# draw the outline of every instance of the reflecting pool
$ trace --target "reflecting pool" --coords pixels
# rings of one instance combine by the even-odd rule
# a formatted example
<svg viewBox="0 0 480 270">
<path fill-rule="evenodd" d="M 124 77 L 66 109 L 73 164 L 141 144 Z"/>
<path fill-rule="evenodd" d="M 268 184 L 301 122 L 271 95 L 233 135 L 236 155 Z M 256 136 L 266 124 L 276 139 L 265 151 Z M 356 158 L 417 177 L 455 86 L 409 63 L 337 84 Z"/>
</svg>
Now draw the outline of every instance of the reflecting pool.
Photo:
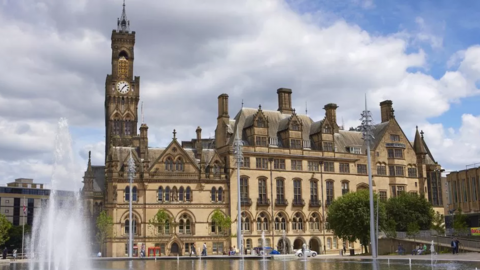
<svg viewBox="0 0 480 270">
<path fill-rule="evenodd" d="M 375 268 L 370 261 L 354 260 L 344 261 L 337 259 L 326 259 L 318 258 L 305 260 L 294 258 L 289 258 L 284 260 L 268 260 L 264 261 L 260 260 L 226 260 L 222 259 L 218 260 L 190 260 L 186 259 L 176 260 L 156 260 L 112 261 L 95 261 L 91 263 L 91 267 L 96 270 L 113 269 L 120 269 L 125 270 L 134 269 L 159 270 L 157 269 L 176 270 L 219 270 L 228 269 L 251 270 L 312 270 L 325 269 L 348 270 L 366 270 L 379 269 L 386 270 L 429 269 L 441 270 L 445 269 L 452 270 L 460 269 L 464 270 L 480 268 L 480 263 L 476 262 L 438 262 L 435 264 L 425 261 L 412 261 L 410 266 L 408 260 L 390 260 L 389 264 L 386 260 L 381 260 Z M 29 265 L 17 263 L 9 266 L 0 266 L 0 270 L 27 270 Z M 56 269 L 59 270 L 68 270 L 66 269 Z"/>
</svg>

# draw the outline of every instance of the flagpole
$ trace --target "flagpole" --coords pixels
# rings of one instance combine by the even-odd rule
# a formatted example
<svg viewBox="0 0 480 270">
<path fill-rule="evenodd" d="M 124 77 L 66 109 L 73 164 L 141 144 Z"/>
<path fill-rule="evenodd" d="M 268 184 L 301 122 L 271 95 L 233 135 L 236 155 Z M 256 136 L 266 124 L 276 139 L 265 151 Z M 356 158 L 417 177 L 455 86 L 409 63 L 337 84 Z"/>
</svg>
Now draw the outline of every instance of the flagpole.
<svg viewBox="0 0 480 270">
<path fill-rule="evenodd" d="M 25 257 L 24 252 L 24 233 L 25 217 L 25 197 L 24 195 L 23 210 L 23 216 L 22 235 L 22 258 L 24 258 Z"/>
</svg>

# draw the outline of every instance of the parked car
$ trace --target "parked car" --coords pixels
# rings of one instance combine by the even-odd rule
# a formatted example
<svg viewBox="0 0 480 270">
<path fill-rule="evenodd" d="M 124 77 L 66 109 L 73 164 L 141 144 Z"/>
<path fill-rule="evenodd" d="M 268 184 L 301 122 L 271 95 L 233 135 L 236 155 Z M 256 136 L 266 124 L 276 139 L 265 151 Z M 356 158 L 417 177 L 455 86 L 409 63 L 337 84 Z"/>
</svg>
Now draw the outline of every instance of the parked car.
<svg viewBox="0 0 480 270">
<path fill-rule="evenodd" d="M 307 257 L 313 257 L 317 256 L 317 252 L 312 250 L 307 249 L 306 251 L 305 249 L 305 253 Z M 302 249 L 298 249 L 295 254 L 295 255 L 299 257 L 303 257 L 305 255 L 302 253 Z"/>
<path fill-rule="evenodd" d="M 272 253 L 273 249 L 272 247 L 263 247 L 265 248 L 259 247 L 254 247 L 254 249 L 257 255 L 259 256 L 263 256 L 264 254 L 267 255 Z"/>
</svg>

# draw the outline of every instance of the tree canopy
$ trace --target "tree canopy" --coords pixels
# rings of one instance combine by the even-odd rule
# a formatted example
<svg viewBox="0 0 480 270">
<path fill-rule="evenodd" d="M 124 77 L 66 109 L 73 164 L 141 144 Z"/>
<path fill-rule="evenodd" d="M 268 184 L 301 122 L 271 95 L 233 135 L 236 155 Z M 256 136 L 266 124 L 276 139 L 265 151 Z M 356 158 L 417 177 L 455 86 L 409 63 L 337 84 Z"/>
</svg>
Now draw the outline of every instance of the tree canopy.
<svg viewBox="0 0 480 270">
<path fill-rule="evenodd" d="M 328 209 L 328 215 L 327 220 L 330 228 L 337 237 L 353 241 L 360 240 L 362 245 L 367 246 L 370 241 L 370 219 L 369 190 L 361 190 L 359 191 L 347 194 L 334 200 Z M 386 215 L 383 203 L 380 203 L 379 208 L 379 216 L 378 221 L 380 230 L 381 229 L 385 228 Z M 375 214 L 376 216 L 377 201 L 377 197 L 375 193 L 374 202 Z"/>
<path fill-rule="evenodd" d="M 224 213 L 217 209 L 218 210 L 215 210 L 211 218 L 212 222 L 213 222 L 222 229 L 222 230 L 225 234 L 228 233 L 228 229 L 230 228 L 231 224 L 231 219 L 230 217 L 225 215 Z"/>
<path fill-rule="evenodd" d="M 166 228 L 170 226 L 170 225 L 175 229 L 176 225 L 171 216 L 165 209 L 159 209 L 157 213 L 155 214 L 153 218 L 148 221 L 149 226 L 153 231 L 157 230 L 162 233 L 165 233 Z"/>
<path fill-rule="evenodd" d="M 445 234 L 445 229 L 444 216 L 437 212 L 434 216 L 432 221 L 431 228 L 433 230 L 437 232 L 437 234 L 441 235 Z"/>
<path fill-rule="evenodd" d="M 434 211 L 431 204 L 422 196 L 415 193 L 403 193 L 396 197 L 392 197 L 387 201 L 386 206 L 387 218 L 395 221 L 397 231 L 408 231 L 408 224 L 413 221 L 417 223 L 420 230 L 426 230 L 430 229 L 434 215 Z"/>
<path fill-rule="evenodd" d="M 99 215 L 97 218 L 96 222 L 97 232 L 96 237 L 97 241 L 100 246 L 102 251 L 104 250 L 105 240 L 113 236 L 113 218 L 110 216 L 108 214 L 104 209 Z"/>
<path fill-rule="evenodd" d="M 5 216 L 6 215 L 0 214 L 0 245 L 2 245 L 7 241 L 8 241 L 10 237 L 9 235 L 9 231 L 12 226 L 12 225 Z"/>
<path fill-rule="evenodd" d="M 464 213 L 463 215 L 462 209 L 458 209 L 457 214 L 456 212 L 454 216 L 453 227 L 455 231 L 455 234 L 458 234 L 463 235 L 468 233 L 469 227 L 467 221 L 467 217 Z"/>
</svg>

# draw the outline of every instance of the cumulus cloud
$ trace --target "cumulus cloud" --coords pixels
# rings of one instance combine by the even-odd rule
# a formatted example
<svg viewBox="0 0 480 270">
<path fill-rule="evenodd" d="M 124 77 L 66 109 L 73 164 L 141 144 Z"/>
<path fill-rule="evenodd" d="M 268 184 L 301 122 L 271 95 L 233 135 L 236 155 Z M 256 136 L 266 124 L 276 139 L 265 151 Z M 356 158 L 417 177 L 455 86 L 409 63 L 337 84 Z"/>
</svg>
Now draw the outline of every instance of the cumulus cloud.
<svg viewBox="0 0 480 270">
<path fill-rule="evenodd" d="M 222 0 L 196 1 L 187 0 L 169 1 L 127 1 L 127 14 L 136 33 L 135 75 L 141 76 L 141 98 L 144 103 L 145 122 L 149 125 L 150 145 L 163 147 L 171 141 L 173 128 L 177 130 L 179 138 L 186 141 L 195 136 L 195 127 L 202 126 L 204 137 L 213 136 L 216 123 L 217 96 L 222 93 L 230 94 L 230 117 L 234 116 L 243 102 L 245 106 L 277 110 L 276 89 L 280 87 L 293 88 L 293 106 L 303 113 L 307 100 L 309 115 L 316 120 L 323 118 L 323 106 L 333 101 L 339 105 L 338 114 L 348 125 L 356 123 L 363 104 L 358 102 L 367 93 L 373 112 L 379 116 L 378 103 L 385 99 L 393 99 L 397 118 L 409 130 L 419 123 L 428 124 L 428 118 L 439 116 L 448 111 L 451 103 L 479 93 L 474 84 L 479 78 L 479 48 L 466 48 L 464 58 L 453 60 L 459 66 L 438 79 L 420 72 L 407 72 L 412 68 L 425 69 L 427 56 L 425 51 L 411 48 L 412 43 L 401 34 L 379 35 L 370 33 L 340 18 L 321 20 L 322 12 L 298 14 L 281 0 L 226 1 Z M 25 0 L 0 3 L 0 23 L 7 38 L 0 42 L 0 84 L 0 135 L 8 139 L 0 143 L 0 159 L 6 171 L 0 172 L 0 181 L 6 182 L 29 173 L 36 175 L 33 168 L 43 172 L 51 168 L 54 127 L 59 116 L 67 117 L 72 128 L 84 132 L 73 132 L 74 152 L 81 167 L 85 165 L 90 150 L 94 164 L 103 164 L 104 136 L 97 130 L 104 126 L 104 87 L 106 74 L 110 73 L 110 34 L 121 11 L 121 1 L 107 0 L 103 1 L 85 0 L 79 1 L 39 0 L 33 5 Z M 442 40 L 428 35 L 433 33 L 420 17 L 416 22 L 422 33 L 418 38 L 435 46 L 442 46 Z M 438 138 L 443 143 L 461 144 L 465 143 L 453 135 Z M 351 0 L 364 8 L 374 8 L 374 1 Z M 440 164 L 445 157 L 441 150 L 433 150 Z M 40 181 L 48 181 L 47 174 L 41 173 Z M 450 166 L 459 165 L 458 161 L 448 159 Z M 83 134 L 90 132 L 99 135 L 94 138 Z M 29 166 L 29 171 L 20 170 L 19 166 Z M 464 123 L 466 129 L 472 129 L 473 125 Z"/>
</svg>

